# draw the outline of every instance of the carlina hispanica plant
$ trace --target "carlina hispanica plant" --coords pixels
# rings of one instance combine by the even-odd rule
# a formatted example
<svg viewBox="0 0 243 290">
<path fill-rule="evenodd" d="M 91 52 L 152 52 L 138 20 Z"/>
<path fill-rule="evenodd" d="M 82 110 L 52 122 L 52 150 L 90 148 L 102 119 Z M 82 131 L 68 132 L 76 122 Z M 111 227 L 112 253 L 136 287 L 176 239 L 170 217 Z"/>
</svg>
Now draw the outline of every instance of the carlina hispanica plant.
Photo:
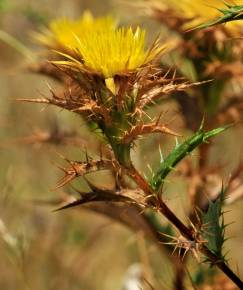
<svg viewBox="0 0 243 290">
<path fill-rule="evenodd" d="M 32 99 L 18 99 L 23 101 L 57 106 L 81 117 L 86 122 L 91 134 L 97 134 L 102 144 L 102 149 L 96 153 L 87 151 L 85 160 L 71 160 L 65 157 L 67 167 L 60 167 L 65 174 L 57 184 L 56 188 L 67 186 L 77 178 L 85 179 L 91 191 L 86 192 L 76 189 L 80 195 L 78 199 L 62 206 L 58 210 L 80 206 L 87 203 L 96 205 L 94 209 L 126 224 L 135 230 L 141 231 L 167 253 L 175 270 L 174 289 L 184 289 L 184 277 L 185 271 L 184 258 L 189 251 L 201 263 L 206 263 L 221 270 L 234 284 L 243 290 L 243 282 L 229 267 L 223 251 L 225 236 L 225 227 L 222 207 L 226 189 L 221 188 L 216 198 L 199 209 L 194 208 L 194 215 L 189 215 L 187 224 L 181 221 L 168 206 L 164 198 L 164 185 L 170 173 L 176 169 L 178 164 L 199 147 L 210 143 L 213 137 L 224 132 L 229 126 L 221 126 L 205 130 L 206 118 L 190 137 L 182 139 L 180 132 L 176 132 L 161 120 L 161 113 L 156 119 L 149 116 L 150 108 L 160 108 L 159 103 L 163 98 L 184 93 L 189 89 L 196 90 L 205 84 L 198 82 L 189 82 L 173 74 L 166 68 L 161 67 L 160 59 L 170 47 L 161 44 L 160 39 L 156 39 L 149 47 L 145 46 L 146 31 L 140 28 L 122 27 L 117 26 L 117 22 L 111 17 L 95 18 L 87 11 L 78 20 L 58 19 L 50 23 L 48 27 L 35 37 L 44 45 L 48 53 L 48 61 L 41 62 L 34 70 L 45 74 L 59 81 L 63 86 L 63 92 L 56 92 L 51 88 L 51 97 Z M 135 145 L 138 139 L 149 134 L 167 135 L 176 140 L 176 145 L 164 159 L 160 148 L 156 153 L 160 161 L 158 168 L 153 168 L 151 178 L 147 178 L 136 168 L 130 154 L 136 149 Z M 114 178 L 114 188 L 109 190 L 91 183 L 86 175 L 108 169 Z M 160 214 L 168 220 L 168 226 L 161 225 L 157 218 Z M 127 210 L 129 218 L 124 219 L 120 212 Z M 179 249 L 179 254 L 170 255 L 175 249 Z M 95 160 L 94 153 L 100 157 Z M 90 151 L 94 150 L 91 145 Z"/>
</svg>

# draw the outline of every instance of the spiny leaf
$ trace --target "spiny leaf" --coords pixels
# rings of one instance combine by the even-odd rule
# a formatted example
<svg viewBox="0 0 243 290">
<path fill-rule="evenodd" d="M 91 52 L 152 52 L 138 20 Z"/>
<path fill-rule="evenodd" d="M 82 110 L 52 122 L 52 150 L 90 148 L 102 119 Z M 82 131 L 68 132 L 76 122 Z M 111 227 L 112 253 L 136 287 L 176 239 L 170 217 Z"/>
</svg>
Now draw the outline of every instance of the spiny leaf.
<svg viewBox="0 0 243 290">
<path fill-rule="evenodd" d="M 61 211 L 60 204 L 66 205 L 66 209 L 72 207 L 71 203 L 74 202 L 73 206 L 79 206 L 79 208 L 95 212 L 96 213 L 101 214 L 114 220 L 128 227 L 137 232 L 144 232 L 146 237 L 154 241 L 156 239 L 157 242 L 157 235 L 151 226 L 150 222 L 149 222 L 141 208 L 136 204 L 132 202 L 126 202 L 125 200 L 118 202 L 119 194 L 117 199 L 112 201 L 111 202 L 112 198 L 107 200 L 102 201 L 92 200 L 88 201 L 93 196 L 86 196 L 86 202 L 78 204 L 79 199 L 75 200 L 68 194 L 63 193 L 62 196 L 56 199 L 47 200 L 39 199 L 34 199 L 33 201 L 36 205 L 41 206 L 59 206 L 59 210 Z M 96 196 L 98 199 L 98 194 L 96 191 Z M 55 210 L 58 211 L 58 208 Z M 70 206 L 67 205 L 70 204 Z M 167 249 L 167 247 L 164 248 Z"/>
<path fill-rule="evenodd" d="M 87 203 L 98 202 L 111 202 L 126 203 L 130 205 L 133 204 L 144 206 L 144 199 L 145 197 L 143 196 L 141 191 L 137 189 L 128 189 L 110 190 L 98 187 L 86 179 L 86 181 L 91 189 L 93 191 L 87 192 L 82 192 L 74 188 L 74 189 L 80 196 L 80 198 L 74 201 L 70 202 L 59 208 L 54 211 L 59 211 L 65 209 L 74 207 L 82 205 Z"/>
<path fill-rule="evenodd" d="M 212 21 L 202 24 L 195 28 L 196 29 L 202 29 L 207 28 L 212 26 L 229 22 L 243 19 L 243 5 L 232 5 L 225 3 L 225 4 L 227 8 L 223 9 L 216 9 L 219 11 L 224 15 L 220 17 L 215 19 Z"/>
<path fill-rule="evenodd" d="M 226 239 L 225 238 L 225 229 L 226 225 L 224 223 L 223 213 L 222 206 L 223 206 L 225 189 L 222 187 L 221 193 L 215 201 L 210 201 L 209 199 L 209 205 L 206 213 L 202 213 L 202 223 L 207 225 L 207 230 L 204 231 L 202 235 L 205 240 L 207 241 L 207 245 L 210 250 L 220 259 L 218 260 L 224 260 L 224 257 L 222 253 L 223 245 Z"/>
<path fill-rule="evenodd" d="M 134 203 L 134 201 L 125 196 L 117 194 L 115 194 L 111 192 L 103 190 L 100 190 L 100 193 L 94 192 L 83 193 L 80 198 L 76 200 L 66 204 L 63 206 L 55 210 L 56 211 L 58 211 L 66 209 L 71 208 L 82 205 L 87 203 L 94 202 L 121 202 Z"/>
<path fill-rule="evenodd" d="M 192 137 L 191 137 L 181 144 L 176 146 L 170 153 L 165 160 L 161 165 L 151 182 L 151 186 L 152 186 L 154 190 L 158 191 L 163 183 L 167 175 L 174 169 L 176 165 L 196 148 L 200 145 L 205 142 L 210 138 L 213 137 L 226 130 L 229 126 L 224 126 L 226 127 L 222 127 L 206 132 L 204 132 L 201 127 Z"/>
</svg>

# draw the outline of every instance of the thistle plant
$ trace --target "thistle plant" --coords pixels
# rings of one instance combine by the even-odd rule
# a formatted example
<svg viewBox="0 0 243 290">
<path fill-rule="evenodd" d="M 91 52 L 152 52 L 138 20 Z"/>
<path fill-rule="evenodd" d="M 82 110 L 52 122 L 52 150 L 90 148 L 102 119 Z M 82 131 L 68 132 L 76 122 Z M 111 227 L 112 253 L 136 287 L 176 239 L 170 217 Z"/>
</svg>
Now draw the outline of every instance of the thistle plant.
<svg viewBox="0 0 243 290">
<path fill-rule="evenodd" d="M 49 60 L 35 66 L 34 70 L 54 78 L 62 84 L 63 90 L 58 92 L 50 87 L 50 97 L 31 99 L 20 99 L 24 101 L 57 106 L 81 117 L 90 129 L 90 134 L 95 134 L 101 143 L 100 150 L 86 149 L 85 160 L 71 160 L 67 157 L 63 157 L 68 166 L 60 168 L 64 174 L 57 184 L 56 189 L 63 187 L 68 188 L 73 180 L 83 177 L 90 189 L 87 193 L 76 187 L 75 190 L 81 197 L 60 206 L 59 210 L 89 204 L 89 208 L 104 214 L 124 223 L 136 231 L 140 230 L 168 254 L 175 270 L 174 289 L 184 289 L 185 260 L 188 253 L 192 253 L 197 260 L 218 268 L 238 287 L 243 287 L 243 282 L 229 267 L 223 251 L 225 236 L 225 228 L 222 209 L 226 190 L 221 188 L 214 198 L 205 203 L 205 199 L 199 201 L 199 189 L 204 190 L 204 180 L 211 168 L 207 168 L 207 153 L 210 147 L 211 138 L 225 131 L 230 126 L 225 126 L 225 122 L 209 122 L 212 113 L 217 120 L 220 97 L 209 93 L 217 87 L 220 95 L 233 74 L 221 77 L 220 83 L 208 82 L 211 72 L 205 75 L 207 67 L 204 63 L 211 58 L 211 53 L 201 56 L 200 49 L 204 49 L 207 44 L 203 42 L 209 36 L 206 32 L 202 41 L 191 44 L 197 37 L 199 32 L 193 32 L 195 36 L 182 35 L 180 53 L 184 58 L 190 48 L 196 53 L 188 60 L 197 72 L 197 79 L 190 79 L 180 69 L 178 74 L 172 72 L 168 64 L 162 66 L 160 61 L 170 48 L 169 44 L 161 44 L 161 39 L 155 39 L 151 46 L 146 46 L 146 31 L 141 28 L 119 27 L 116 21 L 110 17 L 96 19 L 89 13 L 85 13 L 79 20 L 60 19 L 54 21 L 42 32 L 35 37 L 44 45 Z M 198 170 L 192 171 L 192 162 L 188 162 L 187 179 L 197 176 L 198 180 L 190 191 L 192 207 L 186 223 L 182 222 L 168 206 L 164 197 L 164 185 L 169 175 L 189 155 L 199 146 L 203 160 L 199 160 Z M 161 149 L 157 148 L 156 153 L 160 162 L 157 168 L 153 168 L 151 178 L 147 178 L 136 168 L 131 153 L 136 151 L 137 141 L 148 134 L 167 135 L 175 140 L 175 146 L 164 159 Z M 160 102 L 168 98 L 178 100 L 187 128 L 192 130 L 191 136 L 187 138 L 163 121 Z M 114 177 L 114 189 L 109 189 L 98 186 L 89 180 L 88 174 L 107 170 Z M 213 57 L 224 58 L 231 62 L 234 57 L 234 52 L 218 47 L 214 51 Z M 166 9 L 175 16 L 175 22 L 185 25 L 192 16 L 183 17 L 169 5 Z M 161 114 L 153 118 L 150 113 L 151 108 L 161 110 Z M 167 219 L 168 226 L 161 225 L 158 219 L 160 215 Z M 128 212 L 128 219 L 120 215 L 124 209 Z M 180 251 L 173 256 L 169 255 L 176 247 Z M 212 38 L 216 41 L 219 33 L 215 33 Z M 178 25 L 174 26 L 170 23 L 169 28 L 177 29 Z M 203 117 L 205 109 L 210 116 Z M 198 97 L 192 99 L 194 92 Z M 181 33 L 180 27 L 176 32 Z"/>
<path fill-rule="evenodd" d="M 209 130 L 227 123 L 234 123 L 242 120 L 242 89 L 241 85 L 242 71 L 241 53 L 242 49 L 242 43 L 240 39 L 242 32 L 242 21 L 235 21 L 241 18 L 241 1 L 193 1 L 174 1 L 158 0 L 156 1 L 138 1 L 137 5 L 142 13 L 155 19 L 164 27 L 173 32 L 173 40 L 178 43 L 172 55 L 172 62 L 162 60 L 163 66 L 175 66 L 179 77 L 185 77 L 195 81 L 211 80 L 211 82 L 198 87 L 194 87 L 181 93 L 175 92 L 168 101 L 174 100 L 179 105 L 186 128 L 196 133 L 203 117 L 205 121 L 204 127 Z M 195 212 L 195 208 L 209 216 L 215 220 L 219 220 L 220 215 L 218 210 L 217 218 L 213 218 L 211 201 L 215 202 L 213 207 L 216 214 L 217 204 L 221 194 L 222 173 L 220 173 L 220 163 L 214 167 L 209 163 L 212 145 L 207 142 L 199 147 L 199 158 L 197 166 L 189 161 L 186 166 L 186 171 L 182 175 L 188 186 L 188 192 L 191 202 L 191 212 L 190 216 L 194 224 L 202 224 Z M 237 179 L 241 185 L 240 177 L 241 171 L 240 163 L 233 173 L 228 186 L 224 191 L 228 199 L 222 204 L 229 204 L 232 196 L 234 200 L 235 189 L 232 185 Z M 225 224 L 220 222 L 214 230 L 221 224 L 221 229 L 212 235 L 218 237 L 217 248 L 222 249 Z M 224 25 L 215 25 L 221 23 L 227 23 Z M 161 170 L 162 174 L 167 171 Z M 210 180 L 214 180 L 212 184 Z"/>
</svg>

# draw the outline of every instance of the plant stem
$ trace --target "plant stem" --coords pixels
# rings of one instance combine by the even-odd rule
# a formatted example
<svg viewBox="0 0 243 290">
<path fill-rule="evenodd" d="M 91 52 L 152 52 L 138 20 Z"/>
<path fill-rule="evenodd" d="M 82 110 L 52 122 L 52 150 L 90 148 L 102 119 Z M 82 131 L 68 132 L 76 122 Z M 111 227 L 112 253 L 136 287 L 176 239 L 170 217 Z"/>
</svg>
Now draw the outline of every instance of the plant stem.
<svg viewBox="0 0 243 290">
<path fill-rule="evenodd" d="M 186 239 L 190 241 L 194 241 L 195 239 L 193 235 L 193 231 L 184 224 L 171 210 L 164 202 L 161 197 L 156 197 L 156 193 L 152 189 L 147 182 L 133 166 L 130 175 L 134 180 L 141 188 L 146 193 L 149 198 L 147 201 L 150 206 L 154 207 L 173 224 Z M 209 259 L 213 265 L 217 266 L 221 270 L 227 275 L 229 279 L 233 282 L 241 289 L 243 289 L 243 282 L 225 263 L 225 262 L 220 259 L 203 244 L 198 250 Z"/>
<path fill-rule="evenodd" d="M 228 277 L 230 279 L 241 289 L 243 289 L 243 282 L 228 266 L 213 253 L 204 245 L 199 248 L 200 252 L 206 256 L 211 262 L 214 266 L 215 265 L 225 273 Z M 159 203 L 160 207 L 159 209 L 162 214 L 176 227 L 185 238 L 193 242 L 194 238 L 191 230 L 180 221 L 177 217 L 168 207 L 163 201 L 162 199 L 159 199 Z"/>
</svg>

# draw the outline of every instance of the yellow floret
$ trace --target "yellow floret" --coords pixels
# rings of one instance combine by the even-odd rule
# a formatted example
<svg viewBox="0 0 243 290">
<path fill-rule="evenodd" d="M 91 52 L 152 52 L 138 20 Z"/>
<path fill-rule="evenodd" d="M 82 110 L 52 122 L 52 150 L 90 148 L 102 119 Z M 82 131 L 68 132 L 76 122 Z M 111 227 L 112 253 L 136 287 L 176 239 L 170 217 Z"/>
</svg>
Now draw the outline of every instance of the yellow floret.
<svg viewBox="0 0 243 290">
<path fill-rule="evenodd" d="M 45 31 L 37 36 L 38 40 L 44 44 L 50 47 L 56 48 L 61 46 L 66 48 L 73 47 L 77 43 L 75 38 L 82 38 L 86 34 L 91 33 L 95 31 L 112 30 L 116 28 L 116 20 L 109 16 L 97 18 L 94 18 L 90 12 L 86 11 L 79 19 L 73 20 L 65 18 L 53 20 L 49 25 L 49 29 Z"/>
<path fill-rule="evenodd" d="M 106 78 L 110 78 L 117 74 L 123 74 L 138 68 L 152 60 L 158 53 L 160 49 L 154 46 L 150 49 L 145 49 L 145 30 L 139 29 L 138 27 L 134 33 L 131 28 L 120 28 L 116 30 L 110 30 L 88 34 L 81 39 L 77 38 L 76 52 L 81 56 L 85 67 L 95 72 L 100 73 Z"/>
</svg>

